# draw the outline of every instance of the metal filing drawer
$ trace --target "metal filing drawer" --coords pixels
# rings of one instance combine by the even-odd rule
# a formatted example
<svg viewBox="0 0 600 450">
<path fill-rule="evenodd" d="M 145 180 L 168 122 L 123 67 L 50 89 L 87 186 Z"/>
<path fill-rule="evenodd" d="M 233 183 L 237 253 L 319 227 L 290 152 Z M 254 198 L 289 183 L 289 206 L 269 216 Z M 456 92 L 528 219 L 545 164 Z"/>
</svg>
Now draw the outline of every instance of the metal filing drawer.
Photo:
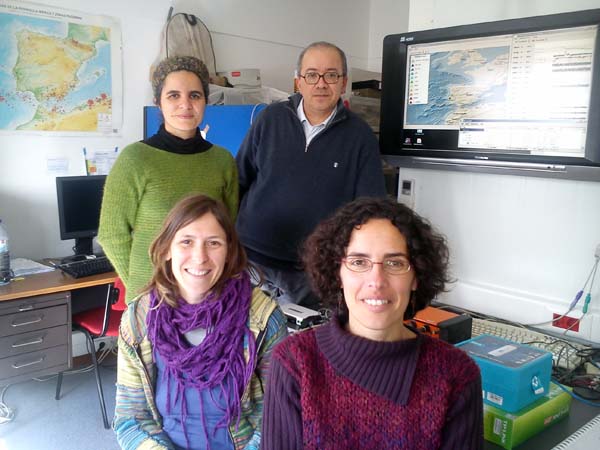
<svg viewBox="0 0 600 450">
<path fill-rule="evenodd" d="M 0 359 L 14 355 L 26 353 L 64 344 L 68 341 L 68 335 L 71 331 L 64 325 L 55 327 L 0 338 Z"/>
<path fill-rule="evenodd" d="M 34 309 L 30 311 L 16 313 L 3 316 L 0 316 L 0 337 L 15 335 L 31 331 L 53 327 L 59 325 L 63 325 L 66 323 L 67 309 L 67 304 L 46 308 Z"/>
<path fill-rule="evenodd" d="M 5 384 L 45 374 L 55 373 L 71 368 L 71 338 L 70 295 L 69 291 L 51 294 L 34 296 L 21 299 L 0 302 L 0 384 Z"/>
<path fill-rule="evenodd" d="M 67 369 L 67 360 L 68 350 L 65 344 L 61 346 L 54 347 L 40 351 L 26 353 L 5 358 L 0 363 L 0 379 L 4 383 L 9 384 L 15 381 L 33 377 L 39 374 L 46 373 L 55 373 Z M 53 369 L 48 372 L 47 369 Z"/>
</svg>

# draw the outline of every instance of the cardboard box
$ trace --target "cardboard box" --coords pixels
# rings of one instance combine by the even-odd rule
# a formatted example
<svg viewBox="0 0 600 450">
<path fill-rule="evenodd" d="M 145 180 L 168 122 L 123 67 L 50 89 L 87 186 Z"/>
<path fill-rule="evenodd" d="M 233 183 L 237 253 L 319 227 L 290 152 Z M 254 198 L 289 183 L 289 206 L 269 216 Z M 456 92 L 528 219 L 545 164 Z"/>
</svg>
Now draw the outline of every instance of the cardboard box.
<svg viewBox="0 0 600 450">
<path fill-rule="evenodd" d="M 511 449 L 569 415 L 572 397 L 555 384 L 551 382 L 549 393 L 532 404 L 515 413 L 510 413 L 493 406 L 484 403 L 484 438 L 489 441 L 501 446 L 506 449 Z"/>
</svg>

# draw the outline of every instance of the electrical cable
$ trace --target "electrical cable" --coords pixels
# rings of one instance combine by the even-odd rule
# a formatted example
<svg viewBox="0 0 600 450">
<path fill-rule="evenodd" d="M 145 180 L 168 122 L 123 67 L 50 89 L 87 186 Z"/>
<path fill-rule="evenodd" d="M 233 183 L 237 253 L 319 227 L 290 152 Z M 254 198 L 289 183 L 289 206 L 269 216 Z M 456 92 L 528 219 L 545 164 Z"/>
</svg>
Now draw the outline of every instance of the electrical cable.
<svg viewBox="0 0 600 450">
<path fill-rule="evenodd" d="M 573 392 L 566 387 L 555 378 L 552 378 L 552 380 L 556 385 L 575 399 L 581 402 L 590 406 L 596 407 L 600 407 L 600 402 L 593 402 Z"/>
<path fill-rule="evenodd" d="M 596 270 L 598 266 L 598 262 L 600 258 L 596 257 L 596 260 L 581 290 L 577 292 L 569 307 L 567 311 L 561 315 L 549 321 L 542 322 L 536 323 L 532 323 L 522 324 L 525 326 L 531 326 L 552 325 L 559 320 L 565 317 L 575 308 L 582 296 L 586 289 L 588 283 L 592 278 L 592 286 L 593 284 L 593 280 L 592 275 L 595 279 Z M 576 320 L 575 324 L 578 323 Z M 590 289 L 591 292 L 591 286 Z"/>
<path fill-rule="evenodd" d="M 250 125 L 252 125 L 254 120 L 254 116 L 257 108 L 261 105 L 268 105 L 265 103 L 257 103 L 253 108 L 251 112 L 250 119 Z"/>
<path fill-rule="evenodd" d="M 6 385 L 1 388 L 0 393 L 0 424 L 4 424 L 10 422 L 14 420 L 15 414 L 15 410 L 10 408 L 4 401 L 4 397 L 6 390 L 12 385 Z"/>
<path fill-rule="evenodd" d="M 591 294 L 598 266 L 598 262 L 600 258 L 596 257 L 596 261 L 592 269 L 593 273 L 591 280 L 590 286 L 588 291 L 585 297 L 584 304 L 582 308 L 582 314 L 577 320 L 573 322 L 564 330 L 563 334 L 565 334 L 569 331 L 575 326 L 580 324 L 582 318 L 587 314 L 590 302 L 591 302 Z M 584 287 L 585 290 L 585 284 Z"/>
</svg>

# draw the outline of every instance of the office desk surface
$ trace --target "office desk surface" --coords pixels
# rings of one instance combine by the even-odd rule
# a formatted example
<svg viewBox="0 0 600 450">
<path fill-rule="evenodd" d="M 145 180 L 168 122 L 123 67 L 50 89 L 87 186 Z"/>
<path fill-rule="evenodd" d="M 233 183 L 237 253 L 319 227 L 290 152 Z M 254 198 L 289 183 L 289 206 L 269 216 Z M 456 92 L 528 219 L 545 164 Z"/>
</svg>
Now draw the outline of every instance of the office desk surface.
<svg viewBox="0 0 600 450">
<path fill-rule="evenodd" d="M 110 272 L 77 279 L 65 274 L 59 270 L 26 276 L 25 279 L 13 281 L 6 285 L 0 286 L 0 301 L 4 301 L 39 295 L 85 288 L 95 286 L 111 283 L 115 281 L 118 275 L 114 272 Z"/>
</svg>

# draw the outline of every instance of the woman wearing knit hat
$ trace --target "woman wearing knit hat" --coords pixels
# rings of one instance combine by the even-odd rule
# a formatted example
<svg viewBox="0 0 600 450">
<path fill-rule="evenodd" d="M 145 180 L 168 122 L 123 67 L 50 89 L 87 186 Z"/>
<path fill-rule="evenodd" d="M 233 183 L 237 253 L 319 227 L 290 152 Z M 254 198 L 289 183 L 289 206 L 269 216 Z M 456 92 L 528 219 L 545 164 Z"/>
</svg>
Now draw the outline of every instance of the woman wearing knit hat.
<svg viewBox="0 0 600 450">
<path fill-rule="evenodd" d="M 449 344 L 422 334 L 405 325 L 404 321 L 429 304 L 444 288 L 447 281 L 448 250 L 444 238 L 435 232 L 427 222 L 407 207 L 389 199 L 362 198 L 347 204 L 318 226 L 305 244 L 304 262 L 315 292 L 338 314 L 327 324 L 292 335 L 277 346 L 273 353 L 269 382 L 265 395 L 265 412 L 263 420 L 263 450 L 296 449 L 334 450 L 343 449 L 379 450 L 386 449 L 481 449 L 483 445 L 481 378 L 477 365 L 467 354 Z"/>
<path fill-rule="evenodd" d="M 120 153 L 106 180 L 99 226 L 98 241 L 125 285 L 127 302 L 137 295 L 150 279 L 152 272 L 148 249 L 169 210 L 184 196 L 194 193 L 203 193 L 224 203 L 235 220 L 238 204 L 238 179 L 236 163 L 229 151 L 204 139 L 198 128 L 203 119 L 209 92 L 209 73 L 204 63 L 193 56 L 174 56 L 161 60 L 152 74 L 152 85 L 155 103 L 162 112 L 164 123 L 156 134 L 145 140 L 128 145 Z"/>
<path fill-rule="evenodd" d="M 119 342 L 116 407 L 113 426 L 122 449 L 180 449 L 259 450 L 264 387 L 272 347 L 287 334 L 286 321 L 279 307 L 258 289 L 253 289 L 247 271 L 247 258 L 238 239 L 229 213 L 223 204 L 202 194 L 181 199 L 168 215 L 150 250 L 154 271 L 150 282 L 139 296 L 129 304 L 121 323 Z"/>
</svg>

